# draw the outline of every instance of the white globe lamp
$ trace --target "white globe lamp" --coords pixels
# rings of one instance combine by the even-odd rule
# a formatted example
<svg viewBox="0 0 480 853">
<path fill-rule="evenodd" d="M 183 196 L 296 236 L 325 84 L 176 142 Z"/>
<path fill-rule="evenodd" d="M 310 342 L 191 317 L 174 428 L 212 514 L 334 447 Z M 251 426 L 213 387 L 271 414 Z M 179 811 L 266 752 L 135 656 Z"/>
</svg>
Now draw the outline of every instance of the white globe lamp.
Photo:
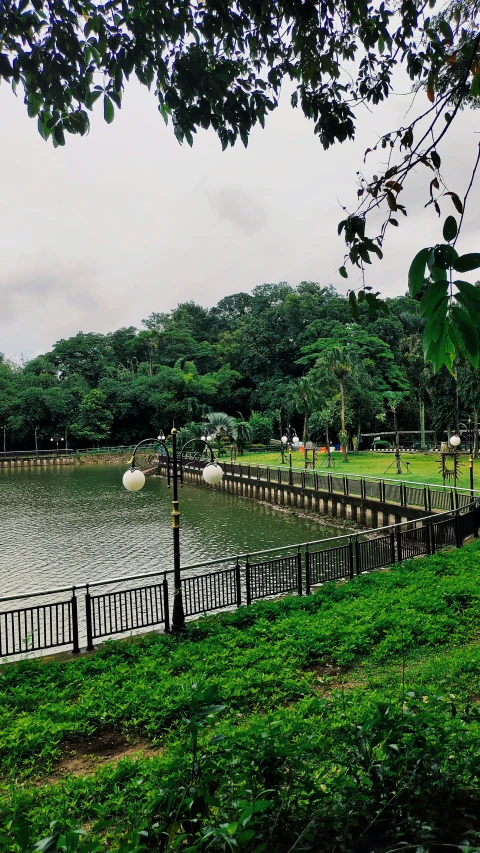
<svg viewBox="0 0 480 853">
<path fill-rule="evenodd" d="M 287 444 L 288 440 L 287 436 L 282 434 L 281 441 L 284 446 Z"/>
<path fill-rule="evenodd" d="M 300 441 L 298 437 L 299 436 L 294 436 L 292 442 L 294 447 L 297 448 L 298 448 Z"/>
<path fill-rule="evenodd" d="M 143 488 L 145 481 L 145 476 L 140 469 L 132 467 L 127 470 L 123 476 L 122 481 L 126 490 L 134 492 L 138 491 Z"/>
<path fill-rule="evenodd" d="M 203 478 L 207 484 L 211 485 L 215 485 L 220 482 L 223 476 L 223 469 L 216 463 L 212 462 L 205 466 L 203 470 Z"/>
<path fill-rule="evenodd" d="M 460 445 L 461 441 L 461 437 L 457 435 L 452 435 L 450 439 L 450 443 L 452 447 L 456 448 Z"/>
</svg>

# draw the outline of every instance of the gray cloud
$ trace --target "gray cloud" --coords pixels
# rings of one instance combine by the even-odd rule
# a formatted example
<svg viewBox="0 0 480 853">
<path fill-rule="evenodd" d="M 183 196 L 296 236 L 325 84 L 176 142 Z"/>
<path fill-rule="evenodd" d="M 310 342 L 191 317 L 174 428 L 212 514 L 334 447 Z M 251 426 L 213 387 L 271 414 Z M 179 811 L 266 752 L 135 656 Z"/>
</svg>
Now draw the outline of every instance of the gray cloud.
<svg viewBox="0 0 480 853">
<path fill-rule="evenodd" d="M 90 134 L 82 140 L 69 136 L 65 148 L 55 150 L 41 140 L 20 99 L 15 99 L 7 87 L 0 87 L 3 162 L 13 165 L 2 172 L 2 228 L 0 232 L 0 351 L 31 356 L 79 330 L 107 332 L 121 325 L 136 325 L 153 311 L 169 311 L 180 301 L 191 299 L 209 307 L 227 294 L 251 290 L 262 282 L 314 280 L 335 286 L 342 292 L 361 283 L 355 269 L 346 283 L 337 274 L 346 248 L 337 234 L 337 222 L 345 217 L 337 200 L 354 210 L 356 198 L 355 171 L 362 166 L 363 152 L 384 132 L 403 123 L 407 100 L 393 97 L 372 112 L 360 112 L 356 142 L 336 145 L 325 153 L 301 111 L 289 108 L 287 91 L 278 110 L 270 115 L 264 130 L 255 127 L 247 150 L 240 145 L 223 152 L 213 132 L 198 132 L 193 148 L 178 145 L 170 127 L 165 127 L 150 93 L 133 82 L 126 89 L 123 108 L 109 127 L 95 110 Z M 440 240 L 443 217 L 454 210 L 449 200 L 442 203 L 442 221 L 423 207 L 428 197 L 429 171 L 420 169 L 401 198 L 408 208 L 408 218 L 399 217 L 400 227 L 391 229 L 384 245 L 384 260 L 367 268 L 367 283 L 389 297 L 406 291 L 408 265 L 418 250 Z M 463 195 L 478 148 L 478 111 L 458 115 L 453 137 L 447 136 L 440 152 L 449 188 Z M 478 189 L 473 187 L 458 248 L 461 253 L 478 250 L 476 216 Z M 368 157 L 365 169 L 375 172 L 384 156 L 380 150 Z"/>
<path fill-rule="evenodd" d="M 209 192 L 209 202 L 221 221 L 226 220 L 236 228 L 248 236 L 253 236 L 263 228 L 267 220 L 267 213 L 261 204 L 250 194 L 238 188 L 231 186 L 225 186 Z"/>
</svg>

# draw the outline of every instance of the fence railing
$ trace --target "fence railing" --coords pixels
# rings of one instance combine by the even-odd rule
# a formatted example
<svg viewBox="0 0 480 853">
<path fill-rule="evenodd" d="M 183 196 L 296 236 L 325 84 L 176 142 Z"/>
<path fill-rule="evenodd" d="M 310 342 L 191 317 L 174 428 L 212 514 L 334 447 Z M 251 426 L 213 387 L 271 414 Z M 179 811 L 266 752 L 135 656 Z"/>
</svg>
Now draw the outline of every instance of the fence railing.
<svg viewBox="0 0 480 853">
<path fill-rule="evenodd" d="M 296 468 L 283 468 L 261 465 L 226 462 L 222 461 L 222 466 L 226 475 L 231 478 L 248 480 L 263 484 L 299 487 L 306 490 L 319 491 L 374 500 L 422 509 L 426 512 L 434 510 L 447 511 L 467 506 L 476 496 L 480 496 L 480 491 L 459 487 L 455 487 L 386 478 L 379 478 L 356 474 L 341 474 L 307 470 Z M 189 464 L 191 468 L 202 467 L 203 463 L 192 459 Z M 160 459 L 161 464 L 165 464 L 165 459 Z"/>
<path fill-rule="evenodd" d="M 292 593 L 308 594 L 314 586 L 333 580 L 351 579 L 362 573 L 390 566 L 412 557 L 433 554 L 444 547 L 461 547 L 467 537 L 478 536 L 480 521 L 480 497 L 468 505 L 444 513 L 361 533 L 352 533 L 330 539 L 281 547 L 204 562 L 182 567 L 181 589 L 186 617 L 192 618 L 205 613 L 229 609 L 260 600 Z M 170 628 L 170 602 L 175 594 L 172 570 L 100 580 L 87 584 L 0 598 L 0 606 L 7 605 L 0 613 L 0 658 L 47 651 L 68 647 L 75 653 L 82 647 L 93 650 L 95 642 L 119 635 L 138 633 L 149 628 Z M 82 608 L 78 607 L 78 589 L 86 589 Z"/>
</svg>

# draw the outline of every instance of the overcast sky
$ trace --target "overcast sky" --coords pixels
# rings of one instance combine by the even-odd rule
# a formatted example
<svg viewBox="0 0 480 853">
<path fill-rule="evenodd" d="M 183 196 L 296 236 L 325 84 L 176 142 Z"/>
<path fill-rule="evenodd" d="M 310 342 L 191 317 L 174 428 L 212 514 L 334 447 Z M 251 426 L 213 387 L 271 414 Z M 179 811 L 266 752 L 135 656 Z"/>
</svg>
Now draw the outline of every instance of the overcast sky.
<svg viewBox="0 0 480 853">
<path fill-rule="evenodd" d="M 353 209 L 356 195 L 355 171 L 362 166 L 363 152 L 382 133 L 403 123 L 411 99 L 397 96 L 372 114 L 364 110 L 359 119 L 357 140 L 324 152 L 302 112 L 291 108 L 286 93 L 278 110 L 268 117 L 266 129 L 256 128 L 246 151 L 241 144 L 224 153 L 214 132 L 198 132 L 193 149 L 179 145 L 158 113 L 154 96 L 133 82 L 127 86 L 123 107 L 110 127 L 104 124 L 100 108 L 94 113 L 90 135 L 84 139 L 68 136 L 65 148 L 56 150 L 38 136 L 36 121 L 28 118 L 21 97 L 15 98 L 6 84 L 0 88 L 2 131 L 0 313 L 0 352 L 29 358 L 50 348 L 56 340 L 83 331 L 107 332 L 124 325 L 137 325 L 153 311 L 165 311 L 188 299 L 210 307 L 227 294 L 250 290 L 263 282 L 314 280 L 346 292 L 347 285 L 359 286 L 354 275 L 345 283 L 336 271 L 343 261 L 344 244 L 337 236 L 337 223 L 342 217 L 341 203 Z M 423 166 L 410 189 L 402 194 L 409 210 L 408 220 L 399 215 L 400 228 L 391 230 L 384 247 L 385 259 L 370 268 L 367 282 L 388 296 L 404 293 L 409 262 L 419 249 L 440 239 L 441 229 L 432 209 L 422 210 L 428 195 L 429 174 Z M 463 196 L 480 137 L 480 113 L 472 111 L 459 116 L 453 135 L 440 150 L 450 188 Z M 460 252 L 478 251 L 478 186 L 472 193 L 459 248 Z M 449 202 L 445 202 L 442 213 L 456 213 Z"/>
</svg>

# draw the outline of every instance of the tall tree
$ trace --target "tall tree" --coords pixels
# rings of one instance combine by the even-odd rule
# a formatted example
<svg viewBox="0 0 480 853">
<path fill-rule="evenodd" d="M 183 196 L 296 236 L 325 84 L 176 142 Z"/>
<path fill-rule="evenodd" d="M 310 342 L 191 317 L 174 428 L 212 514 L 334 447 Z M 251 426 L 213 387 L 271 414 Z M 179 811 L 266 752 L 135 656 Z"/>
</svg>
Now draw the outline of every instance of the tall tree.
<svg viewBox="0 0 480 853">
<path fill-rule="evenodd" d="M 71 430 L 76 437 L 85 439 L 90 442 L 98 443 L 105 440 L 109 435 L 113 419 L 113 415 L 107 407 L 105 395 L 97 389 L 93 389 L 84 396 L 79 409 L 78 421 L 71 425 Z"/>
<path fill-rule="evenodd" d="M 308 421 L 309 415 L 322 396 L 314 375 L 308 374 L 305 376 L 293 380 L 288 388 L 287 396 L 287 400 L 291 407 L 303 415 L 303 440 L 305 444 L 308 439 Z"/>
<path fill-rule="evenodd" d="M 350 352 L 346 349 L 335 345 L 327 349 L 319 360 L 318 366 L 323 366 L 329 370 L 335 378 L 338 383 L 340 399 L 340 409 L 341 425 L 340 438 L 342 446 L 343 461 L 348 462 L 348 434 L 346 429 L 345 410 L 345 398 L 344 387 L 345 377 L 350 374 L 354 366 L 352 362 Z"/>
</svg>

